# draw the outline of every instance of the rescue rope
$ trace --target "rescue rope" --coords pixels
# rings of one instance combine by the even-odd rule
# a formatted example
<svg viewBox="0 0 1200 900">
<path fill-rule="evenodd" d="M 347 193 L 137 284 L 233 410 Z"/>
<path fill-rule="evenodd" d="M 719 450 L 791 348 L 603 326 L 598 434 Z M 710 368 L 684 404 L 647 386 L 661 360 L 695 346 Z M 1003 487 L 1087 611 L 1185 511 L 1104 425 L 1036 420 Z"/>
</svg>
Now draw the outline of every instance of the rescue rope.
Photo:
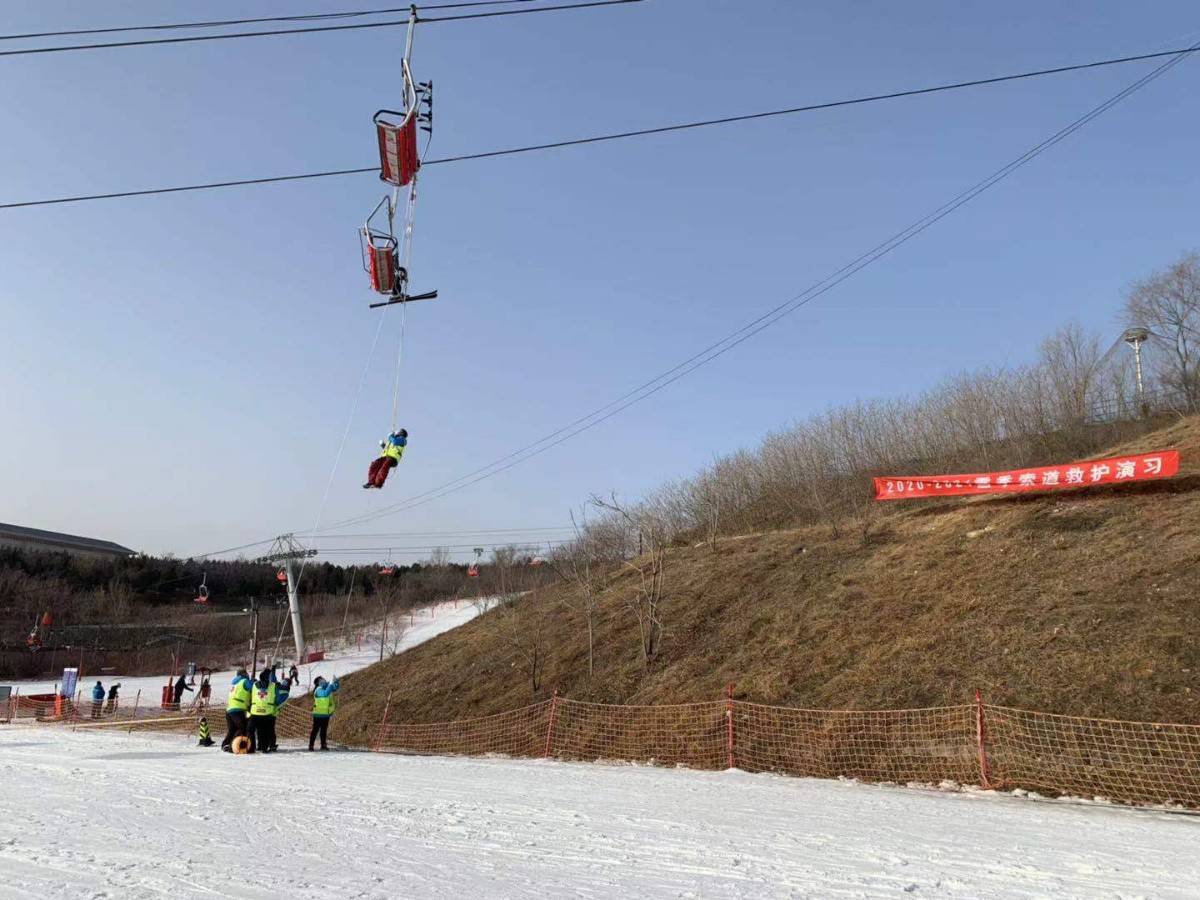
<svg viewBox="0 0 1200 900">
<path fill-rule="evenodd" d="M 413 235 L 417 194 L 417 176 L 414 175 L 409 187 L 405 208 L 399 258 L 399 265 L 406 274 L 411 270 Z M 394 378 L 392 415 L 391 420 L 391 433 L 396 432 L 399 426 L 398 417 L 399 398 L 406 331 L 407 303 L 400 303 L 401 325 Z M 392 209 L 398 205 L 398 188 Z M 407 281 L 403 289 L 408 290 Z"/>
<path fill-rule="evenodd" d="M 394 378 L 391 423 L 391 433 L 395 433 L 398 428 L 398 407 L 405 342 L 407 303 L 401 303 L 401 322 Z"/>
<path fill-rule="evenodd" d="M 316 518 L 317 528 L 323 518 L 332 488 L 362 396 L 373 359 L 383 331 L 384 317 L 380 316 L 378 325 L 361 374 L 348 419 L 345 426 Z M 301 560 L 299 571 L 295 578 L 295 590 L 299 591 L 299 584 L 308 563 L 308 556 Z M 277 640 L 275 654 L 277 658 L 280 644 L 287 622 L 292 619 L 289 614 Z"/>
</svg>

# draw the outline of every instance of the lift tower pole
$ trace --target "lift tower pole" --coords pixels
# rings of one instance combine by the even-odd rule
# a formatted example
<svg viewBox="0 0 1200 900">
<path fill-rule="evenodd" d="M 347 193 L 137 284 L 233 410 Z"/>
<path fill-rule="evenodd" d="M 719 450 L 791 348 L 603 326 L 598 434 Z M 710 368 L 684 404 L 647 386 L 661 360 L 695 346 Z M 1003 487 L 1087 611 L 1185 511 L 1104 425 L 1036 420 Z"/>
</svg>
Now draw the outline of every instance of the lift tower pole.
<svg viewBox="0 0 1200 900">
<path fill-rule="evenodd" d="M 292 534 L 285 534 L 276 538 L 268 554 L 260 557 L 260 561 L 283 566 L 286 577 L 286 584 L 296 650 L 296 665 L 301 665 L 306 659 L 304 636 L 298 592 L 300 573 L 303 567 L 297 562 L 316 556 L 318 551 L 304 547 Z"/>
<path fill-rule="evenodd" d="M 1141 417 L 1148 417 L 1149 409 L 1146 399 L 1143 375 L 1142 353 L 1141 346 L 1151 337 L 1148 328 L 1137 326 L 1126 330 L 1122 336 L 1123 341 L 1132 347 L 1135 357 L 1136 386 L 1138 398 L 1139 413 Z"/>
</svg>

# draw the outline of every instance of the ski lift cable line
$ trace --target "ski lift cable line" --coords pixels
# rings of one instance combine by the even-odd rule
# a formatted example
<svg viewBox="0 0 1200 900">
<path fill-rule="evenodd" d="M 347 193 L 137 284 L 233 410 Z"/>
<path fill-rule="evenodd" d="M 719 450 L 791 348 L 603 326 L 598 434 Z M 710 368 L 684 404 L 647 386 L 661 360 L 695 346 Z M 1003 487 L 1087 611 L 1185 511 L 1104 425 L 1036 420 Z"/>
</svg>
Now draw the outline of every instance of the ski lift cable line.
<svg viewBox="0 0 1200 900">
<path fill-rule="evenodd" d="M 240 25 L 358 18 L 381 15 L 409 13 L 411 5 L 378 9 L 300 14 L 281 16 L 128 26 L 120 26 L 0 35 L 0 41 L 21 40 L 51 37 L 62 37 L 144 31 L 159 31 L 225 27 Z M 419 3 L 417 11 L 451 9 L 468 7 L 513 5 L 520 3 L 543 2 L 543 0 L 472 0 L 472 2 L 447 3 L 428 5 Z"/>
<path fill-rule="evenodd" d="M 323 25 L 304 28 L 280 29 L 104 42 L 18 49 L 0 51 L 0 57 L 10 57 L 93 50 L 177 44 L 276 36 L 337 32 L 368 29 L 407 27 L 411 19 L 336 25 Z M 519 9 L 426 18 L 418 17 L 417 23 L 422 24 L 572 10 L 639 3 L 644 0 L 592 0 L 588 2 Z"/>
<path fill-rule="evenodd" d="M 559 527 L 516 529 L 496 529 L 473 531 L 386 532 L 374 533 L 347 533 L 339 534 L 331 532 L 309 533 L 311 532 L 300 533 L 311 539 L 332 540 L 340 540 L 364 538 L 373 539 L 404 538 L 463 537 L 485 537 L 494 535 L 551 534 L 574 532 L 573 526 L 559 526 Z"/>
<path fill-rule="evenodd" d="M 338 553 L 355 554 L 413 552 L 431 553 L 438 550 L 457 551 L 468 551 L 480 548 L 480 544 L 453 544 L 447 545 L 356 547 L 325 547 L 318 549 L 318 553 Z M 507 542 L 487 545 L 482 549 L 493 549 L 512 546 L 527 546 L 533 549 L 545 546 L 570 544 L 573 539 L 561 539 Z"/>
<path fill-rule="evenodd" d="M 219 556 L 269 544 L 273 542 L 274 538 L 261 540 L 245 544 L 199 554 L 194 554 L 183 557 L 186 560 L 199 560 L 211 557 Z"/>
<path fill-rule="evenodd" d="M 372 362 L 384 328 L 386 316 L 380 316 L 372 343 L 362 370 L 355 395 L 322 498 L 312 532 L 318 532 L 327 507 L 328 501 L 353 423 L 356 417 Z M 309 560 L 306 556 L 301 562 L 299 573 L 296 578 L 297 584 L 302 577 Z"/>
<path fill-rule="evenodd" d="M 635 388 L 619 398 L 528 445 L 489 464 L 434 488 L 368 514 L 344 520 L 328 527 L 334 529 L 359 525 L 440 499 L 520 464 L 606 421 L 631 406 L 644 400 L 717 358 L 821 296 L 859 271 L 877 261 L 991 188 L 1025 165 L 1172 68 L 1200 47 L 1198 43 L 1155 68 L 979 182 L 803 291 L 766 312 L 675 366 Z"/>
<path fill-rule="evenodd" d="M 791 107 L 584 137 L 445 157 L 423 161 L 423 167 L 525 154 L 733 124 L 966 89 L 1151 60 L 1196 52 L 1196 46 L 1167 51 L 1105 59 L 1003 75 Z M 129 198 L 337 177 L 379 173 L 378 165 L 364 167 L 336 169 L 305 173 L 200 183 L 156 188 L 78 195 L 37 200 L 0 203 L 0 210 Z"/>
</svg>

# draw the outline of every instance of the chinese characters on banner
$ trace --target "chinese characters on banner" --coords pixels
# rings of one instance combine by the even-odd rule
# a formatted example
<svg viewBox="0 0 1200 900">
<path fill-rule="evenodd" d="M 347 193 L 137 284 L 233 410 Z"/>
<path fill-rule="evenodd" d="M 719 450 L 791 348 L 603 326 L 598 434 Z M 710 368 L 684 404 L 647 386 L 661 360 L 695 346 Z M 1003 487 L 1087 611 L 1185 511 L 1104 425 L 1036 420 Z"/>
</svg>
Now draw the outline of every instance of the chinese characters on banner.
<svg viewBox="0 0 1200 900">
<path fill-rule="evenodd" d="M 1176 475 L 1179 468 L 1179 452 L 1172 450 L 1073 463 L 1059 466 L 1021 469 L 1004 472 L 971 474 L 887 477 L 873 479 L 876 500 L 897 500 L 949 496 L 1032 492 L 1166 478 Z"/>
</svg>

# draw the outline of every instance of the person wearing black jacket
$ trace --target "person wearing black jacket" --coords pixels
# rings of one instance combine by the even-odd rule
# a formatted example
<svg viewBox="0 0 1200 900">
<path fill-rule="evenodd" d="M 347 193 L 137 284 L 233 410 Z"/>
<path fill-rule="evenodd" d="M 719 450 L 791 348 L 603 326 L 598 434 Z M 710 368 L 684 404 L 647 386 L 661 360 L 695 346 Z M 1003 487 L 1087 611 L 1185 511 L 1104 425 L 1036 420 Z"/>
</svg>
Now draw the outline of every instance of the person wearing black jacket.
<svg viewBox="0 0 1200 900">
<path fill-rule="evenodd" d="M 174 693 L 173 706 L 177 711 L 180 707 L 182 696 L 185 691 L 191 692 L 194 690 L 188 685 L 185 675 L 180 675 L 174 685 Z"/>
</svg>

